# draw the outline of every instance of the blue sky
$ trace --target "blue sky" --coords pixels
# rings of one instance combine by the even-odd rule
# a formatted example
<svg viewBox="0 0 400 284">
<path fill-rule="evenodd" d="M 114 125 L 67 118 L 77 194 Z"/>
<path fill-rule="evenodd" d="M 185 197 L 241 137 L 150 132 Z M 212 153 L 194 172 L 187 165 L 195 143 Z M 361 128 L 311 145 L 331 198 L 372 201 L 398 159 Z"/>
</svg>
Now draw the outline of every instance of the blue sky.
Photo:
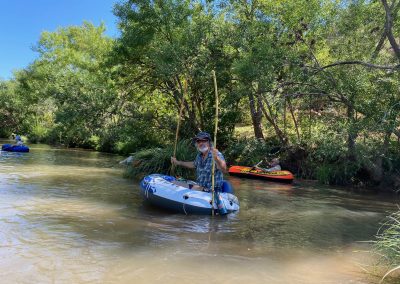
<svg viewBox="0 0 400 284">
<path fill-rule="evenodd" d="M 103 21 L 107 27 L 106 34 L 113 37 L 118 35 L 116 24 L 117 19 L 112 13 L 113 6 L 118 1 L 106 0 L 0 0 L 0 79 L 9 79 L 13 76 L 12 71 L 18 69 L 25 68 L 37 57 L 37 53 L 32 51 L 32 46 L 36 44 L 42 31 L 55 31 L 59 27 L 64 27 L 72 25 L 80 25 L 86 20 L 98 26 Z"/>
</svg>

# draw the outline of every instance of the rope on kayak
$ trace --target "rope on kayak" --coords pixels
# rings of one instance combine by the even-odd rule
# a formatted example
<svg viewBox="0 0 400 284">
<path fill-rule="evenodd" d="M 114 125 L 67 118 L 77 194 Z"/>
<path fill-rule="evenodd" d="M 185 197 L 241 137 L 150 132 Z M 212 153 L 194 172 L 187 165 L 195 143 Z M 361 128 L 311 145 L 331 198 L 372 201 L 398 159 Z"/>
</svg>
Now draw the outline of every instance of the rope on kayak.
<svg viewBox="0 0 400 284">
<path fill-rule="evenodd" d="M 185 209 L 185 203 L 183 201 L 182 205 L 183 203 L 183 210 L 186 216 L 187 215 L 188 215 Z"/>
<path fill-rule="evenodd" d="M 148 200 L 149 197 L 149 193 L 150 187 L 151 189 L 150 183 L 147 183 L 146 187 L 145 188 L 145 195 Z"/>
</svg>

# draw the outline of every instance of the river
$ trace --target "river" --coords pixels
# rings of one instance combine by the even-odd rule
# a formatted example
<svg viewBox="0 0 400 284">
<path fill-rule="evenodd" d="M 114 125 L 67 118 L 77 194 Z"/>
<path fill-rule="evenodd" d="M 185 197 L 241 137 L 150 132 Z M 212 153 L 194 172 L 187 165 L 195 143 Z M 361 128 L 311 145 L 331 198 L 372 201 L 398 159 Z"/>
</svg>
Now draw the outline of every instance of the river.
<svg viewBox="0 0 400 284">
<path fill-rule="evenodd" d="M 90 151 L 56 148 L 45 145 L 31 145 L 31 153 L 18 153 L 0 152 L 0 283 L 370 283 L 371 279 L 361 268 L 371 262 L 371 254 L 366 252 L 371 245 L 364 242 L 372 240 L 382 218 L 397 208 L 394 198 L 369 194 L 365 195 L 307 183 L 288 185 L 229 177 L 241 204 L 241 211 L 228 217 L 194 216 L 171 214 L 153 208 L 143 202 L 138 189 L 138 183 L 122 177 L 123 169 L 118 164 L 122 157 Z"/>
</svg>

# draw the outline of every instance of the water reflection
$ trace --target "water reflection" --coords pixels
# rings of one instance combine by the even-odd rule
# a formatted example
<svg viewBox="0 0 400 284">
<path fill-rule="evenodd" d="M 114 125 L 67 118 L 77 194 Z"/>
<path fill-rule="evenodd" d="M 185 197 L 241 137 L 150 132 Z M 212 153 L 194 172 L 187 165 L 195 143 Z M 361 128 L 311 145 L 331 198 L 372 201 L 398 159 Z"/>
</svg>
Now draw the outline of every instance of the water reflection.
<svg viewBox="0 0 400 284">
<path fill-rule="evenodd" d="M 356 195 L 326 187 L 277 184 L 262 181 L 230 178 L 241 203 L 241 211 L 223 218 L 212 218 L 208 216 L 187 216 L 176 214 L 167 214 L 144 203 L 139 195 L 137 183 L 121 178 L 122 172 L 118 165 L 121 157 L 94 152 L 78 150 L 58 149 L 43 145 L 31 145 L 31 153 L 0 153 L 0 265 L 4 268 L 0 274 L 5 283 L 108 283 L 154 282 L 173 283 L 178 281 L 198 283 L 204 281 L 212 282 L 261 283 L 367 283 L 355 263 L 366 256 L 352 253 L 356 249 L 365 249 L 363 244 L 357 241 L 370 240 L 376 231 L 379 222 L 387 212 L 395 208 L 393 200 L 370 195 Z"/>
</svg>

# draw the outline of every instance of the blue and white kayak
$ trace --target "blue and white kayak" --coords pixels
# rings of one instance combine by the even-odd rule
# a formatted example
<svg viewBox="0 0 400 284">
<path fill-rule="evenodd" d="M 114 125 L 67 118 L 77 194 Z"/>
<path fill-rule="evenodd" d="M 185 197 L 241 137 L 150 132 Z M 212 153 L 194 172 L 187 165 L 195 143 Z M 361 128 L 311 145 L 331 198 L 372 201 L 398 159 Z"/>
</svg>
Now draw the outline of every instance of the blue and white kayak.
<svg viewBox="0 0 400 284">
<path fill-rule="evenodd" d="M 5 144 L 3 145 L 2 146 L 2 151 L 17 152 L 29 152 L 29 147 L 28 147 L 24 145 L 19 145 Z"/>
<path fill-rule="evenodd" d="M 147 202 L 155 206 L 175 212 L 187 214 L 198 214 L 211 215 L 213 209 L 216 215 L 223 211 L 220 210 L 222 205 L 225 213 L 231 213 L 239 210 L 239 202 L 236 196 L 228 192 L 230 187 L 229 183 L 225 181 L 221 192 L 219 192 L 214 200 L 214 206 L 211 206 L 212 200 L 212 194 L 208 192 L 193 190 L 183 185 L 183 183 L 178 181 L 174 177 L 160 174 L 152 174 L 143 179 L 140 184 L 141 193 Z M 215 199 L 219 198 L 219 202 L 218 207 Z"/>
</svg>

